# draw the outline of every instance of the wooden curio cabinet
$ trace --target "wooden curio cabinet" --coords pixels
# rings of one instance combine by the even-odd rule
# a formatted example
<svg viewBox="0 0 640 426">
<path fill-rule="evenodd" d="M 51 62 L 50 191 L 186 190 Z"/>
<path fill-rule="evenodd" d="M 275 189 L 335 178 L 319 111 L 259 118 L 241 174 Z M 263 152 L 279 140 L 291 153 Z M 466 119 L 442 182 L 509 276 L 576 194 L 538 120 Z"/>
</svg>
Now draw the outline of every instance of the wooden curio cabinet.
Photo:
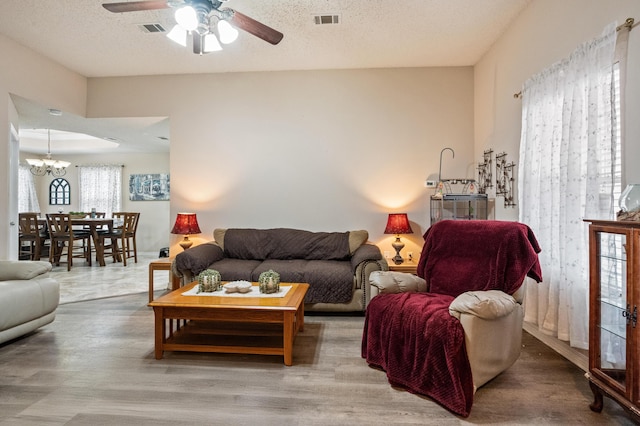
<svg viewBox="0 0 640 426">
<path fill-rule="evenodd" d="M 594 402 L 589 406 L 593 411 L 600 412 L 603 408 L 603 396 L 608 397 L 618 402 L 640 420 L 640 342 L 638 317 L 640 305 L 640 222 L 586 220 L 590 222 L 589 231 L 590 299 L 589 328 L 589 370 L 587 377 L 594 395 Z"/>
</svg>

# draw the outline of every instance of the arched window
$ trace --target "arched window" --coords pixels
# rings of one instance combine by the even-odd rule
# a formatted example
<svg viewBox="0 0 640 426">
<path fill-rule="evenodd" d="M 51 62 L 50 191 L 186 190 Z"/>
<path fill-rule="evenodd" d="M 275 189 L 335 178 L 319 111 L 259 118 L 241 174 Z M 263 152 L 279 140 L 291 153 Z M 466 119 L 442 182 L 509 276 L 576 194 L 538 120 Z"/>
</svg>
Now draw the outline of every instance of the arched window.
<svg viewBox="0 0 640 426">
<path fill-rule="evenodd" d="M 70 187 L 68 181 L 62 178 L 55 178 L 51 183 L 49 189 L 49 205 L 70 205 Z"/>
</svg>

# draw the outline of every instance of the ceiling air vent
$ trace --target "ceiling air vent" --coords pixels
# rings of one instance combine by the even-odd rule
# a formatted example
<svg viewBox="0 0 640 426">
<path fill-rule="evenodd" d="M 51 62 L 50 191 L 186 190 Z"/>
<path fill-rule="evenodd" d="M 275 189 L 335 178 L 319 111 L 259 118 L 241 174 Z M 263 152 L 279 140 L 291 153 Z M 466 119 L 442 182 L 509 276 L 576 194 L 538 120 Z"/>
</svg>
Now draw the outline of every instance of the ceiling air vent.
<svg viewBox="0 0 640 426">
<path fill-rule="evenodd" d="M 314 17 L 314 19 L 315 25 L 334 24 L 339 24 L 340 22 L 340 16 L 336 14 L 320 14 L 312 16 Z"/>
<path fill-rule="evenodd" d="M 165 29 L 161 24 L 157 23 L 151 23 L 147 24 L 138 24 L 138 28 L 142 31 L 146 33 L 159 33 L 157 32 L 163 33 L 167 31 Z"/>
</svg>

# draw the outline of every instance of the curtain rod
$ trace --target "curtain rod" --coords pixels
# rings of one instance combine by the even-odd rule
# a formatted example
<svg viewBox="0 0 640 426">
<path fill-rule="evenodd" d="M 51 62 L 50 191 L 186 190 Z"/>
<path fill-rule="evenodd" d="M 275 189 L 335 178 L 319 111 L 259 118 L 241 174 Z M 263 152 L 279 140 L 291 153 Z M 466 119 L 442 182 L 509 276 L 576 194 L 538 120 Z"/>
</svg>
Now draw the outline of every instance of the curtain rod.
<svg viewBox="0 0 640 426">
<path fill-rule="evenodd" d="M 91 164 L 89 165 L 75 165 L 75 167 L 91 167 L 108 166 L 119 166 L 124 168 L 126 166 L 123 164 Z"/>
<path fill-rule="evenodd" d="M 627 28 L 630 32 L 635 26 L 639 25 L 635 22 L 634 18 L 626 18 L 625 23 L 620 25 L 616 27 L 616 31 L 619 31 L 625 28 Z M 513 98 L 517 99 L 522 97 L 522 91 L 513 94 Z"/>
<path fill-rule="evenodd" d="M 619 31 L 623 29 L 623 28 L 627 28 L 630 32 L 637 24 L 634 24 L 634 18 L 627 18 L 624 24 L 621 25 L 616 28 L 616 31 Z"/>
</svg>

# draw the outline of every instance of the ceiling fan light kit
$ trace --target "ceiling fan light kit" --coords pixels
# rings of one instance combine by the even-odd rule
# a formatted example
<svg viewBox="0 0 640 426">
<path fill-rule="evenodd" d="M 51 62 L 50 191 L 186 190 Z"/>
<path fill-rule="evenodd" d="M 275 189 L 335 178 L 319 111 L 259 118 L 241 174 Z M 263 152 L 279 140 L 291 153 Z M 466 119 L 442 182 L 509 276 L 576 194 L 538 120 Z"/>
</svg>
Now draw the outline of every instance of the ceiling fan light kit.
<svg viewBox="0 0 640 426">
<path fill-rule="evenodd" d="M 237 28 L 241 29 L 276 46 L 283 38 L 282 33 L 230 8 L 220 8 L 226 0 L 171 0 L 165 1 L 151 0 L 149 1 L 139 1 L 112 3 L 106 3 L 102 6 L 112 13 L 119 13 L 171 8 L 175 9 L 174 15 L 177 25 L 166 35 L 169 39 L 183 46 L 187 46 L 188 35 L 191 34 L 192 38 L 193 52 L 200 55 L 211 52 L 222 50 L 220 43 L 229 44 L 235 41 L 239 34 Z"/>
</svg>

